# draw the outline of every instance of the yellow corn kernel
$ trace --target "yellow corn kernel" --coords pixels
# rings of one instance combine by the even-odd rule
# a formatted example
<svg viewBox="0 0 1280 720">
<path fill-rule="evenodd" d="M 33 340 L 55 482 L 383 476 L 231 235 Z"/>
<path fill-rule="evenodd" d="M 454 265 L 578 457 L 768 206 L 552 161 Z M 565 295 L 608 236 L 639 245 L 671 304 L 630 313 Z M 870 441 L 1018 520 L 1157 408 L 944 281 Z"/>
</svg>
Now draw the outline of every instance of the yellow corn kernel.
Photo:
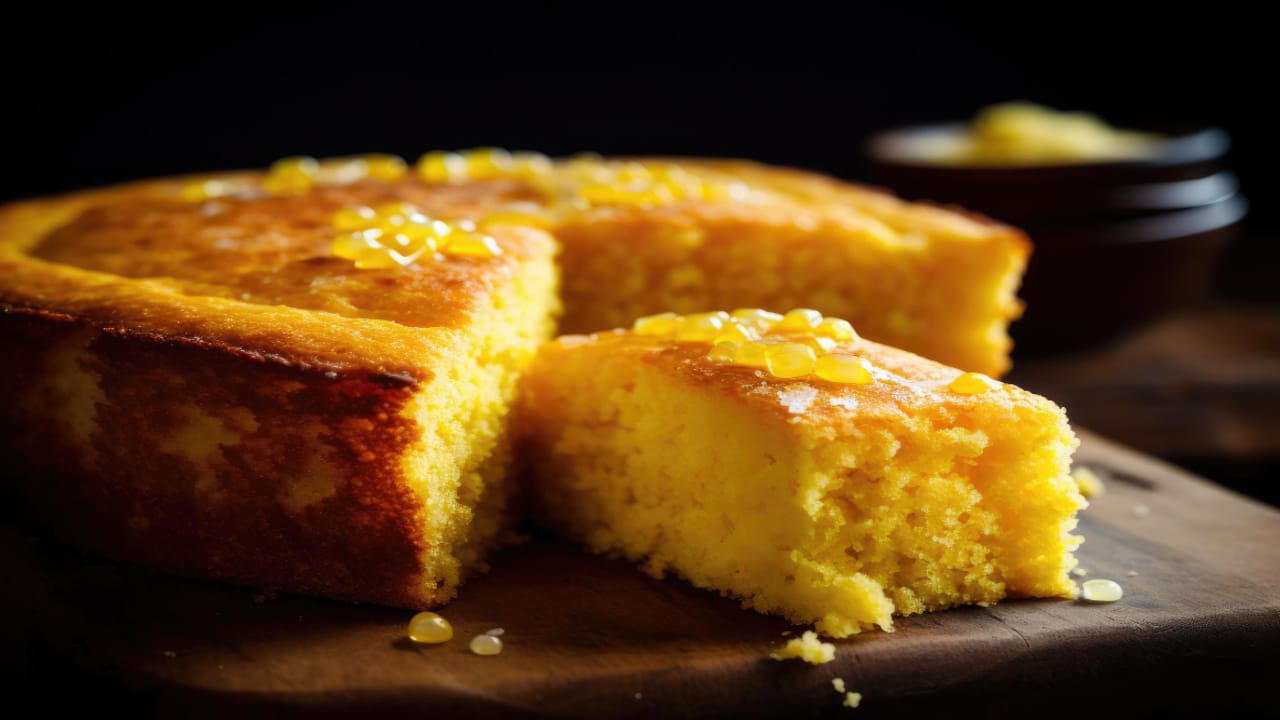
<svg viewBox="0 0 1280 720">
<path fill-rule="evenodd" d="M 319 171 L 319 162 L 311 157 L 298 156 L 281 159 L 271 165 L 262 184 L 264 188 L 270 192 L 281 194 L 305 192 L 311 188 Z"/>
<path fill-rule="evenodd" d="M 450 623 L 444 618 L 434 612 L 420 612 L 413 616 L 409 623 L 408 630 L 408 635 L 411 640 L 417 643 L 432 644 L 437 644 L 445 642 L 451 639 L 453 635 L 453 629 Z"/>
<path fill-rule="evenodd" d="M 385 254 L 389 257 L 397 264 L 401 266 L 406 266 L 415 262 L 428 251 L 425 247 L 420 246 L 416 247 L 387 247 Z"/>
<path fill-rule="evenodd" d="M 983 374 L 974 372 L 966 372 L 953 379 L 947 386 L 949 390 L 958 394 L 969 395 L 982 393 L 1000 387 L 1000 383 Z"/>
<path fill-rule="evenodd" d="M 551 159 L 544 154 L 533 152 L 517 152 L 511 154 L 511 173 L 527 176 L 545 174 L 551 171 L 554 165 Z"/>
<path fill-rule="evenodd" d="M 377 216 L 374 210 L 366 206 L 342 208 L 335 213 L 332 223 L 337 230 L 361 230 L 371 228 L 377 224 Z"/>
<path fill-rule="evenodd" d="M 569 157 L 567 162 L 572 165 L 579 166 L 601 165 L 604 161 L 603 156 L 598 153 L 590 151 L 581 151 Z"/>
<path fill-rule="evenodd" d="M 680 326 L 682 318 L 674 313 L 667 312 L 659 314 L 642 317 L 634 321 L 633 330 L 637 335 L 654 336 L 673 336 Z"/>
<path fill-rule="evenodd" d="M 830 338 L 817 336 L 811 336 L 802 338 L 800 341 L 812 348 L 818 356 L 832 352 L 836 347 L 836 342 Z"/>
<path fill-rule="evenodd" d="M 362 157 L 339 157 L 335 158 L 328 158 L 318 161 L 318 169 L 316 175 L 312 178 L 314 184 L 344 185 L 364 179 L 368 176 L 368 164 Z"/>
<path fill-rule="evenodd" d="M 390 252 L 383 248 L 375 251 L 367 251 L 362 253 L 354 259 L 355 266 L 359 269 L 382 269 L 399 267 L 407 263 L 403 263 Z"/>
<path fill-rule="evenodd" d="M 464 157 L 460 154 L 441 151 L 433 151 L 425 154 L 418 160 L 416 167 L 419 174 L 426 181 L 436 183 L 443 183 L 465 178 L 467 171 L 467 163 Z"/>
<path fill-rule="evenodd" d="M 225 196 L 246 188 L 242 184 L 213 179 L 191 181 L 184 185 L 180 192 L 184 200 L 198 201 Z"/>
<path fill-rule="evenodd" d="M 365 163 L 365 174 L 369 177 L 376 179 L 392 181 L 402 178 L 407 173 L 407 164 L 403 159 L 396 155 L 377 153 L 371 153 L 358 158 Z"/>
<path fill-rule="evenodd" d="M 810 331 L 818 326 L 824 318 L 818 311 L 810 309 L 793 309 L 785 314 L 776 327 L 781 330 L 800 331 Z"/>
<path fill-rule="evenodd" d="M 872 365 L 864 358 L 856 356 L 836 353 L 818 357 L 814 366 L 814 372 L 818 377 L 829 381 L 846 384 L 867 384 L 873 382 Z"/>
<path fill-rule="evenodd" d="M 1107 491 L 1103 482 L 1096 473 L 1089 468 L 1084 466 L 1079 466 L 1072 471 L 1072 478 L 1076 482 L 1079 492 L 1086 498 L 1091 498 L 1103 495 Z"/>
<path fill-rule="evenodd" d="M 718 341 L 708 354 L 708 358 L 714 361 L 731 363 L 735 361 L 739 345 L 738 343 L 730 341 Z"/>
<path fill-rule="evenodd" d="M 498 148 L 477 148 L 461 153 L 465 163 L 465 171 L 466 177 L 476 179 L 495 177 L 509 173 L 513 167 L 512 155 L 508 151 Z"/>
<path fill-rule="evenodd" d="M 724 326 L 727 314 L 720 312 L 702 313 L 685 316 L 681 321 L 676 333 L 676 339 L 684 341 L 709 341 L 714 340 Z"/>
<path fill-rule="evenodd" d="M 715 342 L 731 342 L 739 344 L 759 339 L 759 334 L 752 328 L 732 319 L 725 323 L 721 330 L 714 339 Z"/>
<path fill-rule="evenodd" d="M 766 358 L 767 353 L 771 345 L 763 342 L 755 341 L 739 344 L 735 360 L 736 364 L 754 367 L 766 367 L 767 363 Z"/>
<path fill-rule="evenodd" d="M 415 213 L 402 218 L 399 225 L 395 227 L 396 232 L 415 239 L 431 238 L 438 241 L 446 237 L 452 232 L 452 228 L 445 222 L 427 217 L 418 213 Z"/>
<path fill-rule="evenodd" d="M 781 343 L 774 345 L 768 346 L 765 354 L 766 366 L 770 373 L 776 377 L 783 378 L 801 377 L 813 373 L 816 357 L 814 351 L 806 345 L 798 343 Z"/>
<path fill-rule="evenodd" d="M 756 308 L 744 308 L 735 310 L 731 313 L 731 317 L 736 320 L 763 332 L 769 330 L 783 319 L 783 315 Z"/>
<path fill-rule="evenodd" d="M 373 208 L 376 214 L 382 218 L 387 218 L 396 216 L 405 217 L 415 214 L 419 212 L 416 206 L 402 202 L 388 202 L 379 204 Z"/>
<path fill-rule="evenodd" d="M 380 240 L 382 235 L 381 231 L 376 229 L 369 229 L 361 231 L 347 233 L 337 236 L 333 242 L 333 251 L 336 256 L 348 259 L 357 259 L 371 249 L 378 249 L 382 247 Z"/>
<path fill-rule="evenodd" d="M 814 331 L 817 335 L 839 341 L 848 341 L 860 339 L 853 327 L 848 321 L 838 318 L 832 318 L 828 317 L 823 319 L 815 326 Z"/>
<path fill-rule="evenodd" d="M 483 234 L 467 232 L 454 232 L 443 238 L 442 250 L 448 254 L 475 257 L 492 257 L 502 255 L 503 250 L 494 238 Z"/>
</svg>

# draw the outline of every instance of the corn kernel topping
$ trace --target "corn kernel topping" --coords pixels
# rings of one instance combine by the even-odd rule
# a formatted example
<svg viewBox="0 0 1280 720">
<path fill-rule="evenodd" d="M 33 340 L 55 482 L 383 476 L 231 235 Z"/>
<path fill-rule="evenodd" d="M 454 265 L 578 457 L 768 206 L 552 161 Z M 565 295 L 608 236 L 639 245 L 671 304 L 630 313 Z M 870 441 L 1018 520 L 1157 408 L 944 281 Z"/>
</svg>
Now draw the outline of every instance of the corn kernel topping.
<svg viewBox="0 0 1280 720">
<path fill-rule="evenodd" d="M 965 372 L 952 380 L 947 386 L 950 391 L 964 395 L 980 394 L 1001 387 L 999 382 L 983 374 L 974 372 Z"/>
<path fill-rule="evenodd" d="M 499 148 L 477 148 L 459 152 L 432 151 L 422 155 L 417 164 L 417 171 L 424 180 L 435 183 L 445 183 L 469 180 L 508 177 L 522 177 L 531 178 L 546 174 L 553 169 L 553 163 L 546 155 L 530 152 L 513 153 Z"/>
<path fill-rule="evenodd" d="M 814 371 L 817 376 L 825 380 L 846 384 L 868 384 L 874 380 L 871 370 L 873 366 L 864 358 L 846 354 L 834 353 L 818 357 L 815 363 Z"/>
<path fill-rule="evenodd" d="M 813 349 L 802 343 L 781 343 L 770 347 L 765 352 L 766 367 L 775 377 L 790 378 L 802 377 L 813 373 L 816 357 Z"/>
<path fill-rule="evenodd" d="M 874 381 L 873 367 L 865 358 L 840 352 L 838 342 L 859 339 L 847 321 L 823 317 L 815 311 L 802 309 L 790 311 L 786 316 L 758 309 L 737 309 L 732 314 L 721 311 L 680 316 L 674 313 L 664 313 L 638 318 L 631 328 L 636 335 L 674 339 L 683 342 L 704 342 L 710 345 L 707 358 L 713 361 L 766 369 L 775 377 L 792 378 L 813 375 L 822 380 L 844 384 L 867 384 Z"/>
<path fill-rule="evenodd" d="M 736 309 L 731 313 L 731 317 L 738 322 L 762 331 L 770 329 L 783 319 L 783 315 L 755 308 Z"/>
<path fill-rule="evenodd" d="M 270 166 L 262 184 L 267 191 L 278 194 L 294 194 L 309 191 L 314 184 L 320 171 L 320 163 L 312 157 L 296 156 L 278 160 Z"/>
<path fill-rule="evenodd" d="M 503 251 L 494 238 L 474 231 L 474 225 L 463 222 L 449 223 L 426 216 L 411 205 L 400 203 L 388 203 L 374 208 L 364 207 L 344 208 L 336 212 L 332 222 L 335 230 L 344 231 L 333 240 L 333 251 L 336 256 L 353 260 L 360 269 L 405 266 L 424 258 L 431 259 L 439 252 L 460 256 L 489 257 L 501 255 Z"/>
<path fill-rule="evenodd" d="M 242 181 L 232 181 L 213 179 L 206 179 L 187 182 L 181 189 L 180 194 L 184 200 L 195 201 L 202 201 L 214 198 L 224 197 L 253 191 L 257 189 L 255 184 Z"/>
<path fill-rule="evenodd" d="M 443 643 L 451 639 L 453 635 L 453 629 L 450 623 L 444 618 L 434 612 L 420 612 L 413 616 L 409 623 L 408 630 L 408 635 L 411 640 L 417 643 L 430 644 L 436 644 Z"/>
<path fill-rule="evenodd" d="M 710 341 L 716 338 L 728 318 L 727 313 L 704 313 L 685 316 L 681 321 L 676 333 L 676 339 L 684 341 Z"/>
<path fill-rule="evenodd" d="M 633 323 L 633 330 L 637 335 L 656 336 L 664 336 L 674 334 L 680 325 L 681 317 L 673 313 L 668 312 L 639 318 Z"/>
<path fill-rule="evenodd" d="M 782 319 L 777 325 L 781 329 L 801 331 L 809 331 L 817 327 L 823 319 L 822 315 L 818 311 L 810 309 L 794 309 L 785 314 Z"/>
<path fill-rule="evenodd" d="M 824 318 L 815 327 L 815 332 L 819 337 L 828 338 L 837 341 L 847 341 L 860 339 L 852 326 L 848 321 L 837 318 Z"/>
<path fill-rule="evenodd" d="M 739 344 L 732 341 L 722 341 L 716 343 L 708 354 L 708 358 L 717 361 L 729 363 L 734 363 L 737 355 Z"/>
<path fill-rule="evenodd" d="M 737 354 L 735 358 L 736 363 L 744 366 L 765 368 L 767 367 L 766 356 L 767 352 L 770 347 L 769 343 L 754 341 L 741 344 L 738 348 Z"/>
</svg>

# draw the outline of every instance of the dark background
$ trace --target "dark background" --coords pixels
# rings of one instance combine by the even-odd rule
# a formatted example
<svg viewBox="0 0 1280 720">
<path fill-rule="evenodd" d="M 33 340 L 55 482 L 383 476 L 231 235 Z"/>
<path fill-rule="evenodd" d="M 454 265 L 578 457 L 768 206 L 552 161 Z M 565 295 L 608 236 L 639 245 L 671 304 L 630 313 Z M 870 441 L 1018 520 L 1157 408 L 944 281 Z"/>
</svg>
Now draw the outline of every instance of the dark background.
<svg viewBox="0 0 1280 720">
<path fill-rule="evenodd" d="M 976 13 L 969 4 L 847 4 L 843 10 L 773 3 L 763 12 L 742 4 L 547 4 L 447 6 L 424 4 L 411 11 L 363 4 L 332 10 L 269 11 L 220 5 L 160 14 L 109 10 L 92 15 L 55 8 L 6 24 L 0 50 L 6 79 L 7 166 L 0 176 L 0 199 L 43 194 L 132 178 L 226 168 L 261 167 L 282 156 L 387 151 L 413 159 L 426 150 L 490 145 L 562 155 L 578 151 L 738 156 L 859 177 L 859 143 L 878 128 L 967 117 L 987 103 L 1023 98 L 1063 109 L 1086 109 L 1130 128 L 1221 125 L 1235 138 L 1229 163 L 1252 203 L 1251 215 L 1221 263 L 1216 299 L 1221 314 L 1251 318 L 1234 337 L 1269 371 L 1245 386 L 1218 388 L 1213 377 L 1171 375 L 1152 414 L 1166 414 L 1174 401 L 1184 434 L 1171 442 L 1159 425 L 1116 420 L 1106 387 L 1091 387 L 1088 403 L 1065 391 L 1057 397 L 1079 421 L 1258 496 L 1279 502 L 1280 440 L 1280 415 L 1249 408 L 1280 400 L 1280 339 L 1275 162 L 1280 158 L 1271 94 L 1276 66 L 1267 22 L 1231 3 L 1143 10 L 1084 4 Z M 1125 303 L 1128 288 L 1094 288 L 1082 277 L 1082 292 L 1106 292 Z M 1185 443 L 1179 438 L 1204 436 L 1206 443 Z"/>
<path fill-rule="evenodd" d="M 268 13 L 219 7 L 196 13 L 83 16 L 81 12 L 8 25 L 4 47 L 11 146 L 0 196 L 15 197 L 152 175 L 258 166 L 290 154 L 327 155 L 379 150 L 415 157 L 425 150 L 492 145 L 562 154 L 578 151 L 742 156 L 856 177 L 858 144 L 870 132 L 895 125 L 968 117 L 983 104 L 1022 97 L 1064 109 L 1087 109 L 1128 125 L 1218 124 L 1233 132 L 1238 146 L 1232 163 L 1259 200 L 1273 189 L 1268 165 L 1279 149 L 1274 116 L 1261 106 L 1275 65 L 1258 22 L 1221 4 L 1180 15 L 1168 9 L 1150 14 L 1077 4 L 1051 13 L 1022 11 L 978 15 L 966 4 L 851 4 L 842 12 L 772 3 L 768 14 L 731 4 L 712 17 L 704 5 L 523 4 L 515 9 L 481 5 L 465 12 L 425 3 L 413 12 L 369 6 Z M 1258 202 L 1254 220 L 1275 223 L 1270 203 Z"/>
<path fill-rule="evenodd" d="M 160 13 L 58 6 L 7 8 L 0 29 L 1 115 L 5 125 L 0 201 L 149 176 L 266 165 L 281 156 L 390 151 L 412 160 L 424 151 L 490 145 L 560 154 L 578 151 L 739 156 L 859 177 L 859 144 L 870 132 L 898 125 L 965 118 L 985 104 L 1016 98 L 1095 112 L 1118 124 L 1139 128 L 1206 124 L 1227 128 L 1235 142 L 1229 161 L 1252 204 L 1251 215 L 1223 260 L 1209 318 L 1244 318 L 1207 342 L 1227 345 L 1234 367 L 1260 368 L 1241 383 L 1189 372 L 1175 358 L 1153 359 L 1163 378 L 1126 395 L 1092 384 L 1055 396 L 1081 424 L 1280 505 L 1280 300 L 1276 163 L 1280 156 L 1273 96 L 1277 64 L 1271 23 L 1233 3 L 1159 4 L 1142 11 L 1107 5 L 1035 3 L 979 14 L 972 3 L 848 3 L 841 13 L 817 4 L 706 5 L 640 3 L 471 5 L 468 11 L 423 2 L 413 11 L 362 3 L 331 11 L 313 4 L 291 12 L 208 3 Z M 59 674 L 55 693 L 39 693 L 40 703 L 151 706 L 153 698 L 80 673 Z M 1 635 L 7 678 L 31 691 L 39 669 L 68 663 L 56 648 Z M 1126 303 L 1127 288 L 1098 288 L 1081 278 L 1081 292 L 1105 292 Z M 1098 373 L 1076 371 L 1072 378 L 1105 376 L 1108 360 L 1097 355 Z M 1182 430 L 1162 439 L 1157 415 Z M 1198 334 L 1171 352 L 1194 354 Z M 111 619 L 90 597 L 94 617 Z"/>
</svg>

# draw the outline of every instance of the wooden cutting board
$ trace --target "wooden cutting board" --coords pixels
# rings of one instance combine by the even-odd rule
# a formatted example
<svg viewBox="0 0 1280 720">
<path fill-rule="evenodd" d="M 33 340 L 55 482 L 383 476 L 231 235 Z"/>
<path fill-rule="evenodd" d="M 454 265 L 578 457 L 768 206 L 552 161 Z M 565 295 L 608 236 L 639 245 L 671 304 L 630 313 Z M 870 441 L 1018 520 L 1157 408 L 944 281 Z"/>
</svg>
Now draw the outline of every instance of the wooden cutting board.
<svg viewBox="0 0 1280 720">
<path fill-rule="evenodd" d="M 162 576 L 102 560 L 8 528 L 3 570 L 10 581 L 9 678 L 38 691 L 46 707 L 126 701 L 136 709 L 197 716 L 257 716 L 319 711 L 353 715 L 617 717 L 895 716 L 911 711 L 998 715 L 1173 710 L 1280 712 L 1273 685 L 1280 666 L 1280 513 L 1087 433 L 1077 461 L 1093 468 L 1107 481 L 1107 492 L 1083 513 L 1081 561 L 1090 578 L 1112 578 L 1124 585 L 1124 600 L 1110 605 L 1066 600 L 1006 602 L 992 608 L 965 608 L 902 619 L 894 633 L 873 632 L 838 644 L 836 661 L 820 666 L 769 660 L 767 654 L 791 628 L 781 620 L 739 609 L 736 603 L 675 580 L 655 581 L 622 562 L 593 557 L 553 540 L 538 539 L 495 556 L 492 572 L 467 584 L 458 599 L 442 610 L 457 630 L 453 642 L 417 648 L 404 638 L 409 612 L 291 597 L 264 599 L 247 590 Z M 505 629 L 503 654 L 485 658 L 468 652 L 469 638 L 497 626 Z M 864 696 L 860 709 L 843 708 L 833 677 Z"/>
</svg>

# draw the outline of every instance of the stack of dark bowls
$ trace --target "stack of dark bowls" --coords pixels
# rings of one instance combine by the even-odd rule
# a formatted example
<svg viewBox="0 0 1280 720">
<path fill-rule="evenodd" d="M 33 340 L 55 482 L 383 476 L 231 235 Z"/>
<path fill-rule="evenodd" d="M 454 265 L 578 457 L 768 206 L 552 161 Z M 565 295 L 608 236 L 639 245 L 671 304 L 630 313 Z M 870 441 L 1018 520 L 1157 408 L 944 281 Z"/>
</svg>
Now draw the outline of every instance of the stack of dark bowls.
<svg viewBox="0 0 1280 720">
<path fill-rule="evenodd" d="M 875 135 L 866 145 L 864 158 L 869 179 L 909 198 L 961 205 L 1026 230 L 1035 246 L 1020 295 L 1027 303 L 1026 313 L 1012 329 L 1019 353 L 1085 348 L 1111 340 L 1178 307 L 1202 299 L 1211 287 L 1217 258 L 1248 207 L 1233 176 L 1221 164 L 1230 143 L 1227 134 L 1218 128 L 1166 134 L 1154 153 L 1141 159 L 1028 166 L 965 166 L 928 163 L 916 148 L 931 137 L 964 130 L 958 123 L 897 129 Z"/>
</svg>

